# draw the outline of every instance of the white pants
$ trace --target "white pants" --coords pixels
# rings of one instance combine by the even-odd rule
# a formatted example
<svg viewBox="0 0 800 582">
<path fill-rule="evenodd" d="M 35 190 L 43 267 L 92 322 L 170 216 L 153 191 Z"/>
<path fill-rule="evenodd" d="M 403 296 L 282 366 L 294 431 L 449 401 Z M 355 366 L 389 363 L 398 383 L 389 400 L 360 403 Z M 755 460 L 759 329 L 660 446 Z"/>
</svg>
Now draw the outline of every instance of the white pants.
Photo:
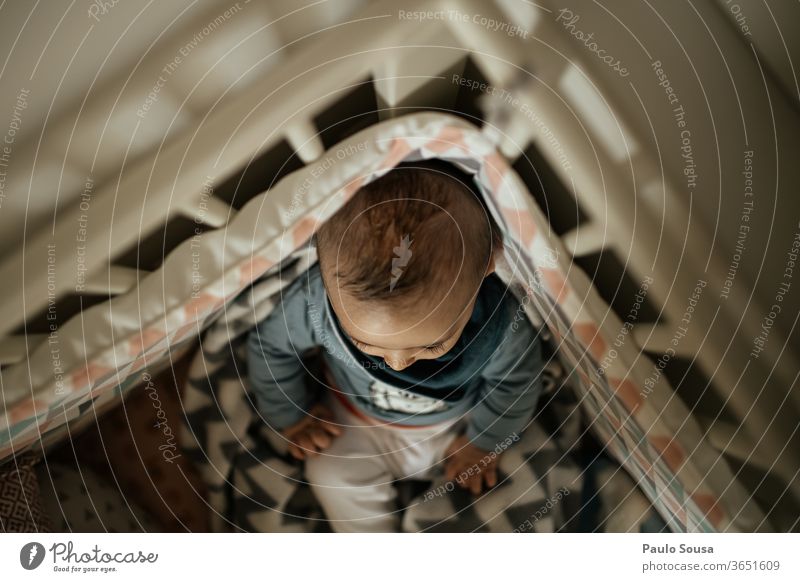
<svg viewBox="0 0 800 582">
<path fill-rule="evenodd" d="M 448 446 L 460 431 L 462 420 L 458 418 L 438 424 L 421 427 L 401 427 L 380 425 L 379 421 L 368 420 L 351 412 L 328 390 L 327 402 L 333 413 L 335 422 L 342 428 L 342 434 L 334 438 L 331 446 L 315 456 L 307 458 L 305 462 L 306 477 L 316 497 L 322 506 L 333 530 L 337 532 L 400 532 L 400 511 L 396 504 L 396 491 L 392 484 L 395 479 L 424 479 L 443 469 L 440 463 Z"/>
</svg>

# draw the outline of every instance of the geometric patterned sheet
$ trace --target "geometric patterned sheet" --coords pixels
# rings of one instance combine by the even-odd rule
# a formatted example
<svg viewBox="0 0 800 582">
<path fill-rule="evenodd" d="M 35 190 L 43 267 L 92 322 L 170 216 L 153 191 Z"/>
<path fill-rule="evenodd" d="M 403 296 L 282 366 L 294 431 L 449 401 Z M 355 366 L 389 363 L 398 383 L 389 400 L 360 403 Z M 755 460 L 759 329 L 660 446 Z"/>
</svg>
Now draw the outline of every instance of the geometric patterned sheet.
<svg viewBox="0 0 800 582">
<path fill-rule="evenodd" d="M 252 396 L 246 386 L 247 369 L 244 335 L 213 353 L 205 349 L 196 353 L 184 391 L 185 423 L 180 432 L 182 447 L 208 481 L 213 531 L 283 532 L 327 532 L 331 530 L 303 475 L 303 463 L 278 450 L 252 404 Z M 585 500 L 584 471 L 571 448 L 578 436 L 576 406 L 572 388 L 565 385 L 561 366 L 552 358 L 543 375 L 545 390 L 540 402 L 548 402 L 546 409 L 528 426 L 514 445 L 508 448 L 500 458 L 498 483 L 492 490 L 478 498 L 446 481 L 441 474 L 427 481 L 401 481 L 396 484 L 400 506 L 403 510 L 402 532 L 533 532 L 582 531 L 597 529 L 597 517 L 589 510 L 596 504 Z M 637 528 L 648 519 L 660 521 L 649 505 L 630 527 Z M 554 433 L 549 433 L 537 418 L 553 416 Z M 305 358 L 310 370 L 318 369 L 318 360 L 314 355 Z"/>
</svg>

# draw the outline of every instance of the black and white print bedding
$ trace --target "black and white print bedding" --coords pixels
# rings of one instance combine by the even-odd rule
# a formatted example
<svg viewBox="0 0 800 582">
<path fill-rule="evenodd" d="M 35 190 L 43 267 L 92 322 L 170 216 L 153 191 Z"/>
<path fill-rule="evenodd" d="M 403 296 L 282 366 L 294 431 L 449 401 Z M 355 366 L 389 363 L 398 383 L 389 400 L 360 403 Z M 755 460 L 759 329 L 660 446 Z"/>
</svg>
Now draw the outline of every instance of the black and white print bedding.
<svg viewBox="0 0 800 582">
<path fill-rule="evenodd" d="M 331 531 L 322 512 L 303 476 L 303 464 L 278 448 L 270 429 L 260 417 L 247 384 L 246 332 L 267 315 L 280 299 L 280 291 L 317 260 L 312 249 L 308 247 L 295 252 L 285 266 L 272 269 L 233 301 L 205 333 L 199 352 L 194 356 L 183 392 L 185 415 L 179 434 L 183 450 L 194 460 L 208 487 L 213 531 L 304 532 Z M 586 479 L 587 469 L 597 465 L 580 460 L 581 413 L 569 380 L 557 358 L 550 358 L 544 374 L 545 385 L 536 416 L 519 438 L 500 458 L 498 485 L 477 498 L 440 475 L 429 481 L 398 481 L 398 501 L 403 509 L 402 530 L 409 532 L 540 532 L 597 530 L 626 507 L 642 507 L 642 495 L 631 482 L 614 507 L 603 509 L 603 493 L 586 487 L 596 479 Z M 644 501 L 645 510 L 631 512 L 625 529 L 638 531 L 653 518 L 652 508 Z M 319 362 L 314 354 L 305 355 L 311 373 Z M 308 375 L 312 387 L 320 374 Z M 617 469 L 612 473 L 629 478 Z"/>
</svg>

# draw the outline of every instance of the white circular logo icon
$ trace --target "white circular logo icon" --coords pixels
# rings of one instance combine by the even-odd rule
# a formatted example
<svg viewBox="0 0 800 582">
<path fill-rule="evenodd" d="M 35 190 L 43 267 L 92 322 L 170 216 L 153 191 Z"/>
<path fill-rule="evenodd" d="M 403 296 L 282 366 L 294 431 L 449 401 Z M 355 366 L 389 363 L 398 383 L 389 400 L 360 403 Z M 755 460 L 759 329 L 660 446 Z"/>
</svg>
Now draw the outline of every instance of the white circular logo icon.
<svg viewBox="0 0 800 582">
<path fill-rule="evenodd" d="M 23 568 L 27 570 L 32 570 L 38 567 L 43 562 L 45 555 L 45 549 L 43 545 L 37 542 L 29 542 L 23 546 L 20 552 L 20 562 Z"/>
</svg>

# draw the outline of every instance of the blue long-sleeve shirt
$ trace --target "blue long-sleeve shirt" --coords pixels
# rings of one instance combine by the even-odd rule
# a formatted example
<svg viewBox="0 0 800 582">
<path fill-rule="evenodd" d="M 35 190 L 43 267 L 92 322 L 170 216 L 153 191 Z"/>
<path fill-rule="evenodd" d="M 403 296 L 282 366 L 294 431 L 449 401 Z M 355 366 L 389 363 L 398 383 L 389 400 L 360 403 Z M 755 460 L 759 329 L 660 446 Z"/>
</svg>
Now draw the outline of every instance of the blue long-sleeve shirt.
<svg viewBox="0 0 800 582">
<path fill-rule="evenodd" d="M 481 285 L 472 315 L 456 344 L 438 359 L 417 361 L 400 371 L 393 370 L 381 359 L 359 351 L 342 331 L 326 293 L 317 263 L 283 290 L 281 301 L 266 318 L 251 331 L 248 338 L 248 377 L 260 414 L 277 430 L 283 429 L 301 420 L 313 403 L 313 394 L 308 392 L 301 356 L 307 349 L 320 346 L 327 365 L 340 390 L 357 409 L 380 420 L 408 425 L 425 425 L 467 415 L 466 435 L 476 446 L 489 451 L 521 432 L 530 420 L 542 389 L 541 372 L 543 367 L 540 338 L 514 297 L 495 273 L 486 277 Z"/>
</svg>

